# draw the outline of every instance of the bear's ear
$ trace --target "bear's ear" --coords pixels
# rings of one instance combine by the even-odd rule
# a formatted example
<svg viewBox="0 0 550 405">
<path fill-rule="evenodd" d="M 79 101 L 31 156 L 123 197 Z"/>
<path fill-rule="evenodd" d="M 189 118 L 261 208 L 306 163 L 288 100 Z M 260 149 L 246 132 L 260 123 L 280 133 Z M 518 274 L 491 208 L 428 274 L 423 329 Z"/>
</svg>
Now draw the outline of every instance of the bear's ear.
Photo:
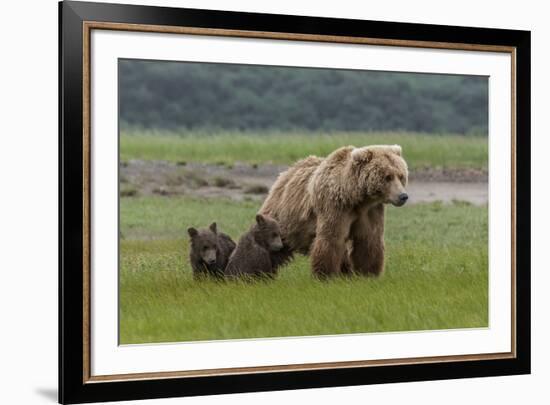
<svg viewBox="0 0 550 405">
<path fill-rule="evenodd" d="M 393 145 L 389 147 L 391 151 L 399 156 L 403 155 L 402 154 L 402 149 L 400 145 Z"/>
<path fill-rule="evenodd" d="M 190 237 L 192 238 L 197 236 L 198 235 L 198 231 L 195 228 L 191 227 L 187 229 L 187 231 Z"/>
<path fill-rule="evenodd" d="M 257 214 L 256 217 L 256 221 L 258 225 L 262 225 L 265 224 L 266 220 L 265 222 L 265 217 L 263 215 L 259 214 Z"/>
<path fill-rule="evenodd" d="M 209 227 L 209 228 L 213 233 L 217 233 L 217 226 L 216 222 L 213 222 Z"/>
<path fill-rule="evenodd" d="M 351 153 L 352 159 L 356 162 L 369 163 L 372 159 L 374 154 L 372 150 L 371 150 L 367 147 L 363 147 L 361 148 L 355 148 Z"/>
</svg>

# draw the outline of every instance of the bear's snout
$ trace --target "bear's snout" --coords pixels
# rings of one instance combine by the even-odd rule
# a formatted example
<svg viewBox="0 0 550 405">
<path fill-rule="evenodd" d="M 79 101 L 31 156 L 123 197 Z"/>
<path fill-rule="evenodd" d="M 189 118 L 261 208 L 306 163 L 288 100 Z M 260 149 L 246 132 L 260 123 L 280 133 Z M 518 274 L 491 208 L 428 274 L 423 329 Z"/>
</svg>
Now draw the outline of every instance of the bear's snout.
<svg viewBox="0 0 550 405">
<path fill-rule="evenodd" d="M 399 194 L 396 199 L 390 201 L 394 206 L 399 207 L 403 206 L 407 201 L 408 199 L 409 198 L 407 193 L 403 192 Z"/>
</svg>

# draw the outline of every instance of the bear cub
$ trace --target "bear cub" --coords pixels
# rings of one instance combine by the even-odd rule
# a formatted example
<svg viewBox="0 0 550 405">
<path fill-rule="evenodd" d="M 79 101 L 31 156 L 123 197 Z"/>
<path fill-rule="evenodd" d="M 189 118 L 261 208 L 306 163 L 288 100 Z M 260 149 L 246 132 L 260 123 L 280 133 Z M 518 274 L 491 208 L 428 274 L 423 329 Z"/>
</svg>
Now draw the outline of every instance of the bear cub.
<svg viewBox="0 0 550 405">
<path fill-rule="evenodd" d="M 226 277 L 233 278 L 242 276 L 247 277 L 258 277 L 262 276 L 273 277 L 277 271 L 277 266 L 275 262 L 274 257 L 283 247 L 279 226 L 277 222 L 268 216 L 258 214 L 256 217 L 256 223 L 239 240 L 236 248 L 229 259 L 229 262 L 225 270 Z"/>
<path fill-rule="evenodd" d="M 227 235 L 217 231 L 217 226 L 215 222 L 206 229 L 197 229 L 191 227 L 187 230 L 190 237 L 191 247 L 189 257 L 195 279 L 210 276 L 218 278 L 223 277 L 225 267 L 231 254 L 234 250 L 236 245 L 232 239 Z"/>
</svg>

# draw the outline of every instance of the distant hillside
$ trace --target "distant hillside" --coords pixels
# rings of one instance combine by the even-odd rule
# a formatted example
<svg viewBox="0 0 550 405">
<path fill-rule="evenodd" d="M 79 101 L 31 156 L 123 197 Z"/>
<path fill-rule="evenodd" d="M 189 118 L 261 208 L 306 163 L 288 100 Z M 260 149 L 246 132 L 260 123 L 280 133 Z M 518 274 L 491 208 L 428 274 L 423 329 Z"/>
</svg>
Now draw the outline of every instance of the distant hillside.
<svg viewBox="0 0 550 405">
<path fill-rule="evenodd" d="M 119 74 L 120 114 L 122 125 L 135 127 L 169 129 L 180 128 L 194 129 L 259 130 L 285 130 L 294 129 L 320 131 L 409 131 L 435 133 L 486 134 L 488 126 L 488 80 L 484 77 L 396 73 L 365 71 L 194 63 L 121 60 Z"/>
</svg>

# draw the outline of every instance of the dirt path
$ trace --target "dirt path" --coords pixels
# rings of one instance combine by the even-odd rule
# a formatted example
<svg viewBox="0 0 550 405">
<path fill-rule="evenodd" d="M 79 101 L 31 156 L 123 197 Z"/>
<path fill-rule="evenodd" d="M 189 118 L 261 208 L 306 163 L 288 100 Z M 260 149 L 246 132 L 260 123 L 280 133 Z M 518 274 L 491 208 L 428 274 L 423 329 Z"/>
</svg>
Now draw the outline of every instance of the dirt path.
<svg viewBox="0 0 550 405">
<path fill-rule="evenodd" d="M 410 198 L 409 202 L 412 204 L 422 202 L 430 202 L 441 201 L 445 203 L 449 203 L 455 201 L 465 201 L 475 205 L 485 205 L 488 201 L 488 184 L 477 182 L 439 182 L 411 181 L 407 189 Z"/>
<path fill-rule="evenodd" d="M 230 167 L 223 165 L 192 163 L 181 165 L 163 161 L 143 161 L 133 160 L 121 165 L 120 176 L 120 190 L 123 197 L 142 195 L 184 195 L 200 197 L 227 198 L 238 200 L 263 200 L 280 172 L 285 170 L 286 166 L 267 164 L 256 166 L 238 163 Z M 445 203 L 455 201 L 464 201 L 477 205 L 487 204 L 488 198 L 487 172 L 469 169 L 454 171 L 426 169 L 411 173 L 408 188 L 411 204 L 415 203 L 441 201 Z"/>
</svg>

